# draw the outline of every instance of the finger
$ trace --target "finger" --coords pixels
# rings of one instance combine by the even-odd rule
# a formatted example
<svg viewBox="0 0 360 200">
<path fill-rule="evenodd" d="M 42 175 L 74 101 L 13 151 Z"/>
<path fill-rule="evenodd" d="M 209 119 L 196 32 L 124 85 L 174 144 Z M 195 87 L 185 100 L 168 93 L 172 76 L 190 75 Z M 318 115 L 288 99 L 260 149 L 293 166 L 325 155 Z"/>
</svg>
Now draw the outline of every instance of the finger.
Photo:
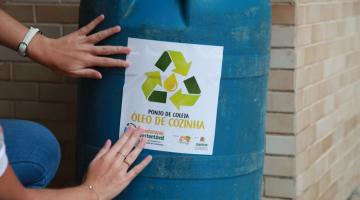
<svg viewBox="0 0 360 200">
<path fill-rule="evenodd" d="M 111 159 L 117 155 L 120 151 L 120 150 L 124 145 L 130 138 L 133 133 L 134 133 L 136 129 L 132 127 L 129 127 L 128 129 L 121 137 L 113 146 L 108 153 L 107 156 L 108 157 Z M 127 155 L 123 155 L 124 158 Z"/>
<path fill-rule="evenodd" d="M 120 151 L 118 154 L 118 156 L 115 160 L 113 164 L 113 168 L 115 171 L 119 171 L 119 167 L 120 169 L 124 169 L 124 172 L 127 172 L 128 168 L 132 165 L 143 149 L 147 142 L 147 139 L 143 138 L 142 138 L 138 144 L 129 154 L 130 155 L 124 156 L 124 153 Z M 126 167 L 122 167 L 125 165 L 126 165 Z"/>
<path fill-rule="evenodd" d="M 126 158 L 125 161 L 127 164 L 131 166 L 137 158 L 145 146 L 147 142 L 147 139 L 146 138 L 142 138 L 138 144 L 136 146 L 129 154 Z"/>
<path fill-rule="evenodd" d="M 121 153 L 122 154 L 127 156 L 133 148 L 137 142 L 138 142 L 141 135 L 145 130 L 142 128 L 138 128 L 132 135 L 130 138 L 124 145 L 121 149 L 120 151 Z"/>
<path fill-rule="evenodd" d="M 97 154 L 94 159 L 95 160 L 99 159 L 101 157 L 107 153 L 110 149 L 111 145 L 111 140 L 108 139 L 105 143 L 104 145 Z"/>
<path fill-rule="evenodd" d="M 131 49 L 127 47 L 119 46 L 94 46 L 92 49 L 92 53 L 95 55 L 107 55 L 122 54 L 126 54 L 130 53 Z"/>
<path fill-rule="evenodd" d="M 80 69 L 76 71 L 72 72 L 73 73 L 69 75 L 71 76 L 76 77 L 88 78 L 95 79 L 101 79 L 102 77 L 101 73 L 93 69 L 87 68 L 82 68 L 84 69 Z"/>
<path fill-rule="evenodd" d="M 142 172 L 145 167 L 148 166 L 148 165 L 151 161 L 152 160 L 152 156 L 150 155 L 148 156 L 141 162 L 133 168 L 128 172 L 125 178 L 125 182 L 127 186 L 140 172 Z"/>
<path fill-rule="evenodd" d="M 119 32 L 120 32 L 121 29 L 120 26 L 114 26 L 116 27 L 109 28 L 93 34 L 87 37 L 87 41 L 91 43 L 95 44 Z"/>
<path fill-rule="evenodd" d="M 101 15 L 95 18 L 95 19 L 85 26 L 84 26 L 78 30 L 78 33 L 81 35 L 86 35 L 90 33 L 93 29 L 103 21 L 105 17 L 103 16 L 105 15 Z"/>
<path fill-rule="evenodd" d="M 120 59 L 116 59 L 104 57 L 95 57 L 92 61 L 91 65 L 95 66 L 104 67 L 128 67 L 129 65 L 129 63 L 125 61 Z"/>
</svg>

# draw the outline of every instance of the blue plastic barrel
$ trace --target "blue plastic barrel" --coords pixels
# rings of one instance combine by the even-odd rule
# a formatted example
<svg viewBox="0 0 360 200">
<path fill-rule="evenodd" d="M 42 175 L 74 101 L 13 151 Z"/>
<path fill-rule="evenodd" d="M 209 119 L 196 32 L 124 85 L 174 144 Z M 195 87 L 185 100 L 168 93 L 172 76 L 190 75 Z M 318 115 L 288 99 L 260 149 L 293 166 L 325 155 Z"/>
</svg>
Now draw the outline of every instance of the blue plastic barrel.
<svg viewBox="0 0 360 200">
<path fill-rule="evenodd" d="M 270 35 L 271 27 L 271 5 L 269 0 L 115 0 L 82 0 L 80 8 L 80 26 L 84 25 L 100 14 L 105 14 L 106 20 L 97 28 L 96 32 L 115 25 L 121 25 L 122 29 L 121 33 L 102 42 L 103 45 L 127 45 L 128 37 L 174 42 L 222 46 L 224 50 L 218 105 L 215 140 L 213 154 L 209 156 L 203 155 L 184 154 L 145 150 L 140 157 L 150 154 L 153 155 L 153 162 L 130 185 L 117 199 L 142 200 L 165 200 L 219 199 L 223 200 L 242 199 L 249 200 L 261 198 L 262 175 L 264 155 L 264 136 Z M 103 80 L 95 80 L 83 79 L 79 81 L 78 128 L 78 173 L 83 174 L 86 170 L 87 166 L 96 153 L 108 137 L 114 142 L 119 138 L 119 127 L 125 71 L 124 69 L 106 68 L 100 70 L 103 75 Z"/>
</svg>

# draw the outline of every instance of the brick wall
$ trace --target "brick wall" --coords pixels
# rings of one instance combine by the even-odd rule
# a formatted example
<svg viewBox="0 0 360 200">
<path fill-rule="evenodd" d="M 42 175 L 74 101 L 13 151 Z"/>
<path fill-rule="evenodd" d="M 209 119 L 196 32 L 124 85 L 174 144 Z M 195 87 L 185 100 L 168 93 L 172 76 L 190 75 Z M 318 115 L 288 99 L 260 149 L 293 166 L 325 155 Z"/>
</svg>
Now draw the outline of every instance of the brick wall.
<svg viewBox="0 0 360 200">
<path fill-rule="evenodd" d="M 355 0 L 298 0 L 290 2 L 291 1 L 273 2 L 281 8 L 273 10 L 274 27 L 280 23 L 275 21 L 276 17 L 283 18 L 288 15 L 295 16 L 289 24 L 282 27 L 281 34 L 273 32 L 273 43 L 270 83 L 267 129 L 267 144 L 264 183 L 264 199 L 302 199 L 306 200 L 321 199 L 346 199 L 354 188 L 360 184 L 360 113 L 360 60 L 360 0 Z M 289 33 L 292 29 L 291 48 L 285 48 L 279 43 L 284 41 L 282 34 Z M 278 72 L 275 76 L 274 69 Z"/>
<path fill-rule="evenodd" d="M 273 18 L 271 50 L 271 58 L 269 80 L 268 105 L 266 135 L 266 151 L 264 172 L 263 199 L 269 200 L 295 197 L 295 161 L 296 147 L 295 126 L 294 120 L 297 107 L 295 103 L 296 94 L 295 89 L 296 72 L 295 67 L 296 63 L 295 42 L 294 38 L 296 34 L 295 17 L 296 19 L 295 6 L 295 2 L 290 0 L 272 0 L 273 4 Z"/>
<path fill-rule="evenodd" d="M 53 185 L 58 186 L 68 185 L 74 183 L 75 171 L 75 150 L 76 88 L 76 81 L 72 79 L 61 76 L 46 68 L 27 59 L 22 58 L 12 51 L 0 46 L 0 117 L 27 119 L 39 122 L 52 130 L 60 142 L 62 149 L 62 160 L 60 169 L 54 181 Z M 3 9 L 11 15 L 27 25 L 34 25 L 40 28 L 44 34 L 50 37 L 56 38 L 74 30 L 77 28 L 78 14 L 78 2 L 70 0 L 8 0 Z"/>
</svg>

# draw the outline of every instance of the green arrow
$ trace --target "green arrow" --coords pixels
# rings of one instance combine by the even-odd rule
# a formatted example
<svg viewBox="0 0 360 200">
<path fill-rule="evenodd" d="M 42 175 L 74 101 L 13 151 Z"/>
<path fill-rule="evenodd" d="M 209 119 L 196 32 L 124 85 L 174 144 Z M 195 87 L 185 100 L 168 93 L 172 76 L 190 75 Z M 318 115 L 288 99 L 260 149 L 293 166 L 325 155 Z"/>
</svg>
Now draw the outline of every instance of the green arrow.
<svg viewBox="0 0 360 200">
<path fill-rule="evenodd" d="M 184 76 L 187 76 L 188 72 L 189 72 L 190 68 L 192 62 L 186 62 L 184 55 L 181 52 L 177 51 L 168 51 L 173 62 L 176 68 L 172 71 L 174 72 Z"/>
<path fill-rule="evenodd" d="M 142 88 L 144 95 L 145 95 L 147 99 L 149 96 L 155 88 L 158 85 L 162 86 L 161 75 L 160 76 L 160 71 L 155 71 L 157 72 L 150 72 L 146 73 L 147 77 L 146 81 L 143 83 Z"/>
<path fill-rule="evenodd" d="M 163 53 L 158 60 L 155 65 L 158 68 L 162 71 L 164 72 L 170 64 L 171 63 L 171 59 L 167 51 L 164 51 Z"/>
<path fill-rule="evenodd" d="M 167 97 L 167 92 L 162 91 L 158 91 L 154 90 L 151 94 L 148 100 L 152 102 L 162 103 L 166 103 Z"/>
<path fill-rule="evenodd" d="M 183 94 L 181 89 L 180 88 L 174 95 L 170 97 L 170 99 L 174 105 L 175 105 L 178 110 L 180 109 L 180 106 L 192 106 L 196 103 L 200 96 L 201 95 L 193 95 Z"/>
<path fill-rule="evenodd" d="M 201 92 L 201 90 L 197 82 L 195 77 L 193 75 L 192 77 L 186 80 L 184 80 L 184 83 L 188 91 L 188 93 L 193 94 L 200 94 Z"/>
</svg>

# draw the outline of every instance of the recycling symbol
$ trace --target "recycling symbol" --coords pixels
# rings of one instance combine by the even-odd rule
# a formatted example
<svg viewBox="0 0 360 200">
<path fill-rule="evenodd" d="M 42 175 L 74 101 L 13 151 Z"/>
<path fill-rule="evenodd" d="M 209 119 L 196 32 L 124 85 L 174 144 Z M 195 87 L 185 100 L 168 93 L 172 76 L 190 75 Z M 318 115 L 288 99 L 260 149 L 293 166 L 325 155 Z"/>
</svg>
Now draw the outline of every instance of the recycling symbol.
<svg viewBox="0 0 360 200">
<path fill-rule="evenodd" d="M 148 77 L 143 84 L 142 89 L 143 93 L 148 101 L 153 102 L 166 104 L 168 96 L 173 105 L 179 110 L 181 106 L 194 106 L 200 97 L 201 91 L 196 79 L 194 75 L 188 78 L 187 78 L 192 62 L 187 62 L 182 52 L 178 51 L 164 51 L 160 57 L 154 65 L 161 71 L 151 71 L 144 74 Z M 167 71 L 171 63 L 173 63 L 175 67 L 170 75 L 163 81 L 161 77 L 162 73 L 163 72 Z M 183 83 L 187 91 L 185 92 L 180 88 L 178 82 L 178 76 L 184 77 Z M 160 90 L 156 90 L 157 85 L 161 88 Z"/>
</svg>

